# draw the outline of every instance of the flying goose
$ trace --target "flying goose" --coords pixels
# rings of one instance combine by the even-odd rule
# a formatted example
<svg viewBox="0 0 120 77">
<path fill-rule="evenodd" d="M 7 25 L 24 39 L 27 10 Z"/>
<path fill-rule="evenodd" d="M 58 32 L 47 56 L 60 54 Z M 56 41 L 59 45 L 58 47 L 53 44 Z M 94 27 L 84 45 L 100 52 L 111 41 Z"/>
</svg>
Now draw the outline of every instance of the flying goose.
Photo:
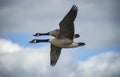
<svg viewBox="0 0 120 77">
<path fill-rule="evenodd" d="M 86 44 L 82 42 L 75 42 L 73 41 L 74 37 L 74 21 L 77 15 L 78 7 L 77 9 L 76 5 L 73 5 L 69 12 L 68 13 L 59 24 L 60 28 L 58 35 L 58 36 L 53 39 L 34 39 L 31 41 L 30 42 L 30 43 L 34 43 L 47 42 L 51 43 L 50 59 L 50 62 L 51 66 L 55 66 L 60 55 L 62 47 L 63 48 L 72 48 L 76 47 L 83 46 Z M 49 35 L 48 33 L 47 35 Z"/>
</svg>

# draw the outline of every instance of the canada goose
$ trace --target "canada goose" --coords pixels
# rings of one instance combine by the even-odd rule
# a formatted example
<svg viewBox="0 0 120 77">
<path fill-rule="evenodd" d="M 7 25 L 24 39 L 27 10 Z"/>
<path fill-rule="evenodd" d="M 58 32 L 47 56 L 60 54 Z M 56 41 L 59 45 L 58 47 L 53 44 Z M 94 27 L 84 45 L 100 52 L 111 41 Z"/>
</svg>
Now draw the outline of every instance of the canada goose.
<svg viewBox="0 0 120 77">
<path fill-rule="evenodd" d="M 56 38 L 59 36 L 60 30 L 61 29 L 55 29 L 55 30 L 45 33 L 37 33 L 32 36 L 38 36 L 36 37 L 41 36 L 50 35 Z M 77 38 L 81 36 L 79 34 L 75 34 L 73 37 L 73 38 Z"/>
<path fill-rule="evenodd" d="M 72 48 L 76 47 L 83 46 L 86 44 L 82 42 L 75 42 L 73 41 L 74 37 L 73 38 L 74 34 L 74 21 L 77 15 L 77 13 L 78 9 L 77 9 L 76 5 L 73 5 L 69 12 L 68 13 L 63 19 L 60 23 L 59 25 L 60 27 L 59 35 L 55 38 L 53 39 L 34 39 L 31 41 L 30 42 L 30 43 L 34 43 L 47 42 L 51 43 L 51 47 L 50 58 L 51 61 L 50 62 L 51 66 L 55 66 L 60 55 L 62 47 L 63 48 Z"/>
</svg>

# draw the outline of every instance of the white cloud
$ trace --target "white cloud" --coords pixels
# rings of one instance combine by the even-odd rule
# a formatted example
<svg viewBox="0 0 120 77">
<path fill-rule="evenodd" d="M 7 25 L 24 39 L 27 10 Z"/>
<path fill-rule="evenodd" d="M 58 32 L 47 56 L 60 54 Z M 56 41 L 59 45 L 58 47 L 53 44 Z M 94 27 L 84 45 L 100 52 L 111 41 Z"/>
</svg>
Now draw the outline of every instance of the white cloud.
<svg viewBox="0 0 120 77">
<path fill-rule="evenodd" d="M 63 52 L 56 66 L 55 67 L 51 67 L 49 63 L 49 50 L 50 52 L 48 45 L 47 47 L 33 48 L 27 47 L 29 48 L 25 48 L 16 44 L 15 44 L 8 40 L 0 39 L 0 46 L 4 45 L 3 46 L 5 47 L 4 43 L 8 43 L 11 42 L 11 44 L 7 44 L 10 46 L 8 47 L 17 48 L 15 47 L 19 46 L 20 50 L 13 50 L 17 52 L 8 53 L 3 53 L 4 49 L 0 49 L 0 77 L 36 77 L 72 77 L 108 77 L 119 77 L 120 75 L 119 73 L 120 69 L 120 53 L 118 52 L 111 51 L 96 55 L 92 57 L 91 57 L 85 61 L 75 60 L 72 59 L 73 54 L 68 54 L 71 52 L 64 52 L 65 50 Z M 8 51 L 6 50 L 8 52 L 10 51 L 8 49 Z"/>
<path fill-rule="evenodd" d="M 2 39 L 0 39 L 0 54 L 1 52 L 8 53 L 18 52 L 21 48 L 19 45 L 15 44 L 10 41 Z"/>
<path fill-rule="evenodd" d="M 94 77 L 92 76 L 99 77 L 115 77 L 113 76 L 117 77 L 120 76 L 120 74 L 118 72 L 120 71 L 119 67 L 120 68 L 119 64 L 120 66 L 120 60 L 119 62 L 120 58 L 120 54 L 119 54 L 112 52 L 108 52 L 106 53 L 105 53 L 95 56 L 91 58 L 86 61 L 80 62 L 79 65 L 78 70 L 83 72 L 83 74 L 84 72 L 83 77 Z M 85 74 L 86 73 L 88 74 Z"/>
</svg>

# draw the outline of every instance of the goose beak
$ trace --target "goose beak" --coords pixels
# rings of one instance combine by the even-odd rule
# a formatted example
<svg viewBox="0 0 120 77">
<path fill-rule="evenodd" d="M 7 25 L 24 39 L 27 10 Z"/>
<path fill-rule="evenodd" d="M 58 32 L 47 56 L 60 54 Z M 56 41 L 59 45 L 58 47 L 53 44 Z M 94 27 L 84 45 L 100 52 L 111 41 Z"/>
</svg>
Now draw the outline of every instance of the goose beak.
<svg viewBox="0 0 120 77">
<path fill-rule="evenodd" d="M 40 36 L 42 34 L 39 33 L 37 33 L 32 36 Z"/>
<path fill-rule="evenodd" d="M 39 36 L 39 33 L 37 33 L 32 36 Z"/>
<path fill-rule="evenodd" d="M 36 36 L 36 34 L 32 35 L 35 36 Z"/>
<path fill-rule="evenodd" d="M 37 43 L 37 40 L 33 39 L 35 40 L 33 40 L 28 43 Z"/>
<path fill-rule="evenodd" d="M 28 42 L 31 43 L 33 43 L 33 41 Z"/>
</svg>

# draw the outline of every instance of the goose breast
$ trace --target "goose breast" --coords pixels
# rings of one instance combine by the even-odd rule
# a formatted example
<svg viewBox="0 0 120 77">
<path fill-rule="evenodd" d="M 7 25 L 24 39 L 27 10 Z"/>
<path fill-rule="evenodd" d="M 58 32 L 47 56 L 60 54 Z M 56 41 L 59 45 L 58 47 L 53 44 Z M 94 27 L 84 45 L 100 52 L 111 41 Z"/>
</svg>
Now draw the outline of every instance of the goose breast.
<svg viewBox="0 0 120 77">
<path fill-rule="evenodd" d="M 71 40 L 67 38 L 65 39 L 51 39 L 49 42 L 58 47 L 63 48 L 69 48 L 66 46 L 68 46 L 73 43 L 73 40 Z"/>
</svg>

